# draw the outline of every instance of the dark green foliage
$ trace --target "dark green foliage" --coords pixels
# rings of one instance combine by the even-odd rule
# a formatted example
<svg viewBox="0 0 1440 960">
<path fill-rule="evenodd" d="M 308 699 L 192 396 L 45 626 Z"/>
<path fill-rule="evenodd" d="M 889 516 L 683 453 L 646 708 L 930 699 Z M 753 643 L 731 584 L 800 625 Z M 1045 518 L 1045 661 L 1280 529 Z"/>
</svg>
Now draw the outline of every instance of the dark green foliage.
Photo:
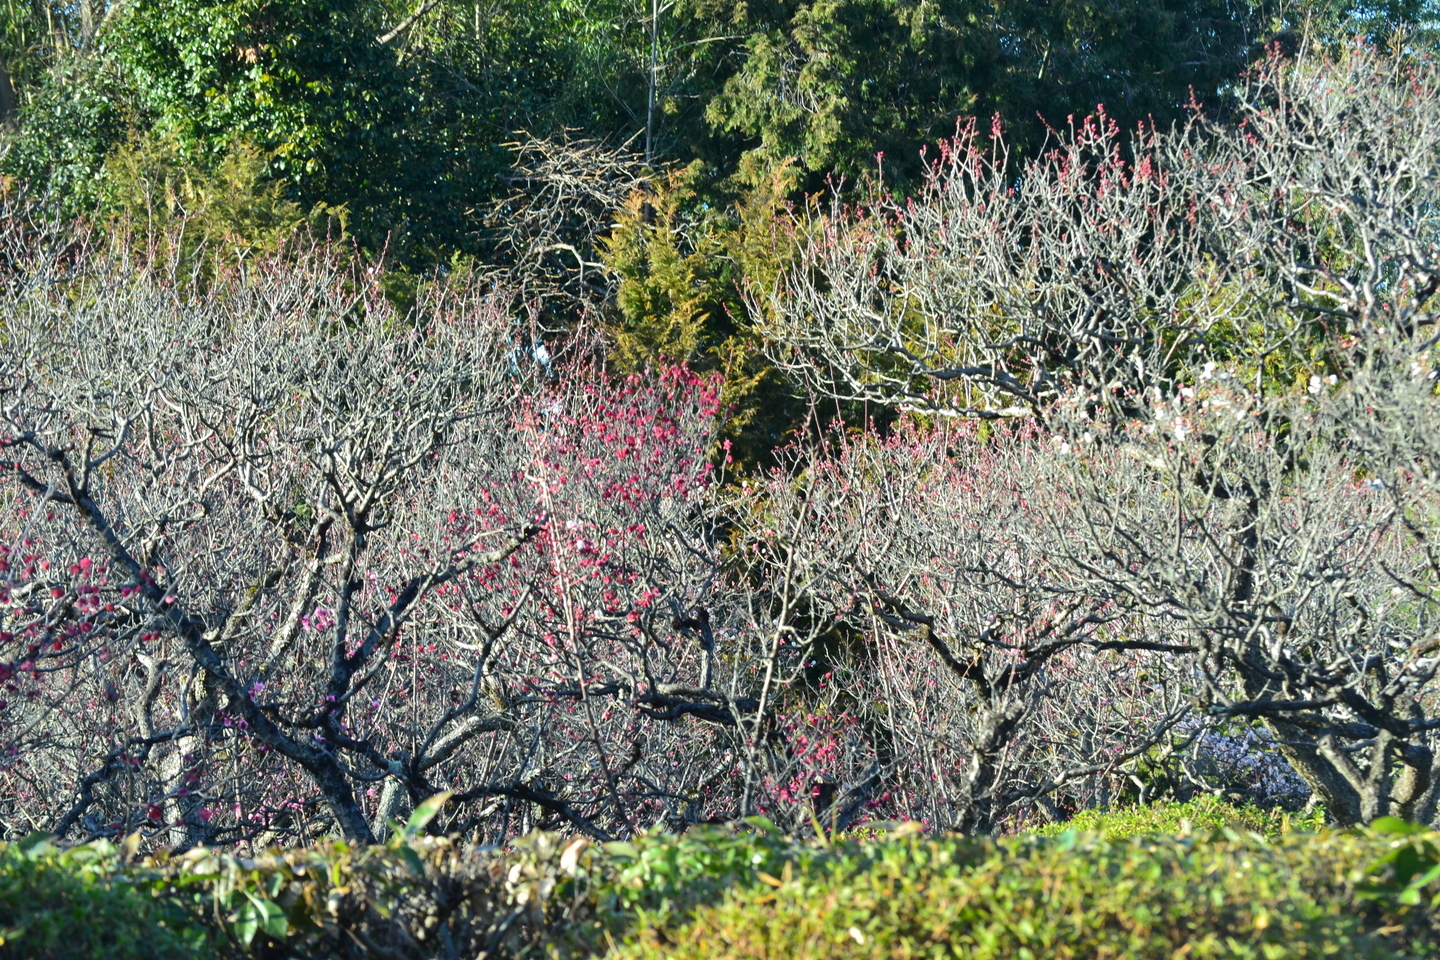
<svg viewBox="0 0 1440 960">
<path fill-rule="evenodd" d="M 25 183 L 36 194 L 49 196 L 60 213 L 71 217 L 95 212 L 103 183 L 101 176 L 106 155 L 125 139 L 127 126 L 117 73 L 98 59 L 77 57 L 46 73 L 29 97 L 24 110 L 24 121 L 14 135 L 7 152 L 0 156 L 0 172 Z"/>
<path fill-rule="evenodd" d="M 1293 34 L 1307 33 L 1316 41 L 1338 48 L 1361 36 L 1378 45 L 1385 46 L 1399 39 L 1406 43 L 1433 46 L 1440 24 L 1440 5 L 1433 0 L 1307 0 L 1307 2 L 1286 5 L 1283 18 Z"/>
<path fill-rule="evenodd" d="M 377 249 L 393 231 L 420 230 L 419 242 L 455 239 L 459 229 L 447 212 L 454 204 L 443 145 L 434 143 L 427 125 L 426 100 L 417 74 L 399 61 L 393 48 L 375 42 L 384 25 L 377 8 L 358 0 L 296 0 L 279 5 L 252 0 L 134 0 L 105 39 L 105 48 L 134 87 L 138 101 L 160 131 L 172 136 L 190 161 L 204 166 L 220 159 L 237 137 L 256 144 L 270 154 L 269 175 L 287 181 L 304 209 L 320 202 L 349 207 L 357 234 Z"/>
<path fill-rule="evenodd" d="M 1103 103 L 1122 127 L 1149 118 L 1163 125 L 1183 112 L 1191 96 L 1217 110 L 1241 68 L 1282 28 L 1333 38 L 1360 30 L 1383 42 L 1402 31 L 1426 30 L 1436 20 L 1431 0 L 1362 4 L 1339 0 L 1280 8 L 1251 0 L 1062 0 L 1056 3 L 886 0 L 686 0 L 661 9 L 652 49 L 649 5 L 628 0 L 471 3 L 442 0 L 397 34 L 417 5 L 393 0 L 136 0 L 117 6 L 94 41 L 64 52 L 48 42 L 42 4 L 10 2 L 0 46 L 17 88 L 20 124 L 2 171 L 52 195 L 64 215 L 92 211 L 101 194 L 102 159 L 133 134 L 173 138 L 183 160 L 207 176 L 242 142 L 267 156 L 265 175 L 307 212 L 319 204 L 347 210 L 350 232 L 366 247 L 412 265 L 443 263 L 457 252 L 485 256 L 479 213 L 504 187 L 512 139 L 570 131 L 641 147 L 651 127 L 657 163 L 700 162 L 701 193 L 715 190 L 750 163 L 769 168 L 795 158 L 799 188 L 817 190 L 836 171 L 852 179 L 873 175 L 882 152 L 886 181 L 897 190 L 916 182 L 921 148 L 953 133 L 958 116 L 1002 114 L 1017 150 L 1035 150 L 1048 133 Z M 55 5 L 49 15 L 76 32 L 74 5 Z"/>
<path fill-rule="evenodd" d="M 61 850 L 40 836 L 30 841 L 0 845 L 0 956 L 28 960 L 161 960 L 210 956 L 206 933 L 176 902 L 151 896 L 144 886 L 135 886 L 119 867 L 114 846 L 102 843 Z"/>
<path fill-rule="evenodd" d="M 0 85 L 8 81 L 10 94 L 22 102 L 33 86 L 45 77 L 53 50 L 45 23 L 31 0 L 0 0 L 0 68 L 5 73 L 0 79 Z"/>
<path fill-rule="evenodd" d="M 767 157 L 795 156 L 812 174 L 835 170 L 851 176 L 871 174 L 882 151 L 888 172 L 908 182 L 923 169 L 918 150 L 955 133 L 957 117 L 1001 115 L 1012 130 L 1011 142 L 1032 150 L 1044 140 L 1046 124 L 1065 127 L 1068 115 L 1088 115 L 1100 102 L 1123 127 L 1150 118 L 1163 125 L 1181 114 L 1192 95 L 1213 103 L 1243 68 L 1261 28 L 1250 5 L 1239 0 L 1129 0 L 1119 3 L 976 3 L 969 0 L 917 3 L 906 0 L 812 0 L 736 6 L 734 16 L 748 36 L 740 66 L 708 108 L 710 119 L 719 129 L 741 133 Z"/>
<path fill-rule="evenodd" d="M 955 118 L 984 108 L 983 91 L 992 87 L 1000 71 L 1000 37 L 964 3 L 915 4 L 885 0 L 822 0 L 811 3 L 772 4 L 751 9 L 742 65 L 709 107 L 709 118 L 719 129 L 741 133 L 763 154 L 771 158 L 796 157 L 807 172 L 822 173 L 832 168 L 851 176 L 873 172 L 878 152 L 888 152 L 892 166 L 911 162 L 920 145 L 954 133 Z"/>
</svg>

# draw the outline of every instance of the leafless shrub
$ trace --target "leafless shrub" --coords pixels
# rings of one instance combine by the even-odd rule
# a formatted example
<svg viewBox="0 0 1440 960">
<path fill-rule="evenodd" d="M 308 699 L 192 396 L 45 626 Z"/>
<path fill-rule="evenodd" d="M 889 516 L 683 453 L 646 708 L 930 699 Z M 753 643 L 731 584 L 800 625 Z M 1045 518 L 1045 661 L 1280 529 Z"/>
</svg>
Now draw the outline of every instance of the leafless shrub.
<svg viewBox="0 0 1440 960">
<path fill-rule="evenodd" d="M 1210 272 L 1221 290 L 1240 265 L 1210 258 L 1210 224 L 1195 219 L 1196 195 L 1237 175 L 1214 162 L 1216 177 L 1205 180 L 1193 161 L 1171 168 L 1181 156 L 1205 148 L 1198 124 L 1168 136 L 1143 130 L 1129 146 L 1139 157 L 1133 164 L 1124 157 L 1121 133 L 1103 114 L 1086 120 L 1053 151 L 1027 165 L 1017 181 L 1001 141 L 988 151 L 973 124 L 942 145 L 921 193 L 910 201 L 880 197 L 854 213 L 838 203 L 811 225 L 812 242 L 765 312 L 778 363 L 842 396 L 989 418 L 1032 415 L 1065 391 L 1105 386 L 1118 376 L 1126 386 L 1167 384 L 1198 338 L 1242 312 L 1247 304 L 1237 296 L 1218 298 L 1203 315 L 1193 310 L 1193 283 L 1199 270 Z"/>
<path fill-rule="evenodd" d="M 1060 595 L 1116 618 L 1129 642 L 1159 638 L 1184 668 L 1160 686 L 1158 704 L 1189 696 L 1211 729 L 1256 723 L 1339 823 L 1435 814 L 1436 435 L 1433 295 L 1440 289 L 1434 199 L 1440 179 L 1440 67 L 1426 59 L 1384 57 L 1360 48 L 1337 62 L 1271 60 L 1256 69 L 1238 128 L 1195 122 L 1169 133 L 1142 131 L 1128 154 L 1102 119 L 1088 122 L 1012 183 L 968 134 L 945 150 L 924 192 L 911 203 L 880 201 L 854 217 L 837 210 L 774 306 L 781 359 L 814 372 L 833 372 L 836 393 L 971 416 L 1033 415 L 1040 425 L 1027 474 L 1014 488 L 1044 506 L 1052 527 L 1029 547 L 1047 576 L 1015 587 L 1025 603 Z M 990 548 L 1031 528 L 1008 518 L 988 525 Z M 944 578 L 940 556 L 914 564 L 918 577 Z M 852 581 L 876 561 L 857 555 L 848 561 Z M 959 584 L 936 594 L 960 602 Z"/>
<path fill-rule="evenodd" d="M 625 144 L 615 147 L 598 141 L 565 137 L 544 139 L 528 138 L 509 145 L 515 154 L 511 172 L 503 180 L 511 191 L 485 211 L 484 227 L 507 286 L 525 289 L 560 311 L 599 305 L 614 297 L 615 279 L 599 259 L 598 238 L 608 232 L 614 214 L 647 177 L 642 158 Z"/>
<path fill-rule="evenodd" d="M 830 381 L 836 393 L 975 418 L 1027 417 L 982 432 L 966 421 L 828 439 L 767 478 L 721 492 L 708 462 L 719 388 L 683 369 L 616 383 L 578 359 L 556 360 L 510 297 L 459 279 L 430 287 L 408 317 L 395 314 L 370 276 L 322 247 L 183 278 L 170 263 L 0 217 L 0 736 L 5 828 L 89 835 L 140 830 L 159 843 L 278 842 L 332 831 L 366 840 L 423 798 L 454 791 L 437 825 L 488 841 L 554 823 L 600 838 L 763 812 L 791 830 L 901 816 L 973 832 L 1109 800 L 1160 756 L 1203 789 L 1228 790 L 1205 738 L 1251 730 L 1256 750 L 1277 752 L 1339 822 L 1435 814 L 1438 448 L 1435 371 L 1437 72 L 1428 61 L 1389 61 L 1362 50 L 1338 63 L 1270 63 L 1256 75 L 1244 126 L 1144 133 L 1129 155 L 1103 120 L 1085 126 L 1015 183 L 968 138 L 948 147 L 921 197 L 815 223 L 817 240 L 766 311 L 782 362 Z M 580 297 L 592 256 L 564 236 L 590 236 L 632 172 L 623 156 L 535 146 L 511 244 L 518 270 L 551 294 Z"/>
<path fill-rule="evenodd" d="M 886 810 L 944 828 L 986 832 L 1037 807 L 1056 815 L 1064 804 L 1104 803 L 1136 756 L 1156 744 L 1189 709 L 1174 680 L 1187 644 L 1150 628 L 1131 608 L 1090 590 L 1050 561 L 1060 539 L 1072 537 L 1073 505 L 1042 482 L 1046 454 L 1033 434 L 977 439 L 974 429 L 914 430 L 889 438 L 836 439 L 834 447 L 803 461 L 798 481 L 779 474 L 762 490 L 752 524 L 755 556 L 801 572 L 811 588 L 806 616 L 848 631 L 842 648 L 830 651 L 835 676 L 823 685 L 831 711 L 852 714 L 874 744 L 872 796 L 887 794 Z"/>
<path fill-rule="evenodd" d="M 33 247 L 20 237 L 7 249 L 3 317 L 3 608 L 4 822 L 87 836 L 140 829 L 164 843 L 279 842 L 331 831 L 367 840 L 408 807 L 444 788 L 456 792 L 442 824 L 488 840 L 555 822 L 605 838 L 651 825 L 740 816 L 755 745 L 775 741 L 745 610 L 726 590 L 709 506 L 715 385 L 682 370 L 616 384 L 578 362 L 534 362 L 533 336 L 503 295 L 437 285 L 407 318 L 394 314 L 371 279 L 323 248 L 223 271 L 202 287 L 166 272 L 166 264 L 79 248 Z"/>
<path fill-rule="evenodd" d="M 801 265 L 774 296 L 769 312 L 777 360 L 846 396 L 981 417 L 1037 414 L 1062 394 L 1092 391 L 1121 406 L 1151 388 L 1169 395 L 1202 362 L 1243 355 L 1275 361 L 1313 348 L 1318 329 L 1345 328 L 1366 312 L 1366 323 L 1421 323 L 1432 289 L 1437 127 L 1436 66 L 1426 60 L 1390 60 L 1360 49 L 1340 63 L 1272 60 L 1256 68 L 1238 127 L 1211 125 L 1198 111 L 1188 125 L 1165 132 L 1142 128 L 1128 138 L 1101 112 L 1059 137 L 1053 150 L 1013 174 L 1000 137 L 988 153 L 972 125 L 941 146 L 922 191 L 912 199 L 878 198 L 854 211 L 837 205 L 817 220 Z M 1409 306 L 1387 300 L 1390 287 L 1411 291 Z M 1397 311 L 1382 322 L 1374 311 Z"/>
</svg>

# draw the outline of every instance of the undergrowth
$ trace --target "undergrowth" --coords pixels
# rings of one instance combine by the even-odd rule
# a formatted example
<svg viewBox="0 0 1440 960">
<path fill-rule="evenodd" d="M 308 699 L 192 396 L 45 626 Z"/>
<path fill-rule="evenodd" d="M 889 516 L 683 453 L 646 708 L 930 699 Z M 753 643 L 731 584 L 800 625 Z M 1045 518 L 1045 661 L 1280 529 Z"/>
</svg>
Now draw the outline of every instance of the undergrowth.
<svg viewBox="0 0 1440 960">
<path fill-rule="evenodd" d="M 1054 837 L 1071 830 L 1098 833 L 1110 839 L 1120 839 L 1147 834 L 1171 834 L 1180 835 L 1226 829 L 1256 833 L 1273 839 L 1289 829 L 1319 827 L 1324 823 L 1313 816 L 1304 817 L 1250 805 L 1237 806 L 1206 795 L 1184 802 L 1163 802 L 1105 810 L 1085 810 L 1077 812 L 1070 820 L 1026 829 L 1025 833 L 1037 836 Z"/>
</svg>

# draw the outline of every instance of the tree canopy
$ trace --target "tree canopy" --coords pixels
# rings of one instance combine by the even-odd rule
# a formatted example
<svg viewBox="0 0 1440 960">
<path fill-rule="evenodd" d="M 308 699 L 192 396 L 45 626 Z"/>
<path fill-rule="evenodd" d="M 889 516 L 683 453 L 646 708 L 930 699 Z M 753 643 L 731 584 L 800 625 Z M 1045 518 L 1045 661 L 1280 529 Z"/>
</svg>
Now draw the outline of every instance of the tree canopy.
<svg viewBox="0 0 1440 960">
<path fill-rule="evenodd" d="M 835 173 L 854 181 L 882 167 L 899 189 L 923 176 L 922 148 L 954 134 L 959 118 L 1002 116 L 1013 149 L 1030 152 L 1101 102 L 1116 122 L 1170 124 L 1195 100 L 1221 111 L 1241 71 L 1268 42 L 1297 29 L 1335 39 L 1360 30 L 1383 41 L 1399 30 L 1428 30 L 1434 5 L 1420 0 L 1373 4 L 1321 2 L 1279 8 L 1256 0 L 1058 0 L 1048 3 L 964 0 L 540 0 L 417 0 L 84 0 L 80 3 L 7 1 L 0 11 L 0 121 L 7 127 L 3 172 L 53 195 L 67 214 L 92 214 L 103 204 L 106 159 L 135 141 L 164 142 L 180 165 L 211 172 L 241 142 L 264 153 L 263 173 L 306 211 L 318 204 L 345 212 L 350 231 L 365 247 L 424 264 L 485 251 L 484 209 L 507 192 L 511 142 L 563 134 L 631 147 L 654 167 L 698 163 L 709 184 L 721 184 L 748 165 L 795 165 L 797 190 L 818 190 Z"/>
</svg>

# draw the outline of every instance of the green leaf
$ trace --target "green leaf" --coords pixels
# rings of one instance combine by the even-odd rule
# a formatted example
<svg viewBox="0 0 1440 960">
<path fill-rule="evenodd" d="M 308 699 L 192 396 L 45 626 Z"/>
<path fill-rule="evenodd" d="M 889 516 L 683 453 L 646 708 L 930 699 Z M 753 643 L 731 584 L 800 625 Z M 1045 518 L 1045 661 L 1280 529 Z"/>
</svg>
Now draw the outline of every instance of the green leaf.
<svg viewBox="0 0 1440 960">
<path fill-rule="evenodd" d="M 1414 824 L 1392 816 L 1385 816 L 1377 819 L 1368 825 L 1373 832 L 1383 835 L 1402 836 L 1413 835 L 1417 833 L 1425 832 L 1426 828 L 1418 824 Z"/>
<path fill-rule="evenodd" d="M 33 831 L 20 840 L 17 845 L 19 849 L 31 858 L 41 856 L 50 851 L 53 847 L 51 842 L 53 838 L 51 834 L 39 831 Z"/>
<path fill-rule="evenodd" d="M 442 791 L 427 799 L 417 806 L 405 827 L 405 837 L 412 838 L 419 835 L 440 811 L 443 806 L 453 795 L 453 791 Z"/>
<path fill-rule="evenodd" d="M 248 948 L 260 927 L 262 914 L 253 902 L 246 901 L 237 913 L 237 917 L 234 926 L 234 932 L 241 945 Z"/>
<path fill-rule="evenodd" d="M 1419 905 L 1422 901 L 1422 892 L 1426 886 L 1440 878 L 1440 863 L 1436 863 L 1431 859 L 1427 859 L 1428 868 L 1423 874 L 1409 877 L 1405 887 L 1396 898 L 1401 905 L 1414 906 Z M 1379 896 L 1372 895 L 1367 897 L 1363 892 L 1359 892 L 1360 896 L 1365 899 L 1379 899 Z M 1407 878 L 1401 876 L 1402 881 Z M 1440 896 L 1435 899 L 1440 901 Z"/>
<path fill-rule="evenodd" d="M 424 864 L 420 857 L 414 849 L 407 845 L 400 845 L 397 849 L 397 854 L 409 867 L 416 876 L 420 877 L 424 877 Z"/>
<path fill-rule="evenodd" d="M 270 900 L 247 891 L 245 892 L 249 902 L 254 908 L 260 930 L 273 939 L 283 939 L 288 931 L 287 919 L 283 910 L 279 905 Z"/>
<path fill-rule="evenodd" d="M 634 859 L 638 857 L 638 850 L 633 844 L 625 841 L 612 841 L 601 844 L 602 848 L 608 856 L 616 858 Z"/>
</svg>

